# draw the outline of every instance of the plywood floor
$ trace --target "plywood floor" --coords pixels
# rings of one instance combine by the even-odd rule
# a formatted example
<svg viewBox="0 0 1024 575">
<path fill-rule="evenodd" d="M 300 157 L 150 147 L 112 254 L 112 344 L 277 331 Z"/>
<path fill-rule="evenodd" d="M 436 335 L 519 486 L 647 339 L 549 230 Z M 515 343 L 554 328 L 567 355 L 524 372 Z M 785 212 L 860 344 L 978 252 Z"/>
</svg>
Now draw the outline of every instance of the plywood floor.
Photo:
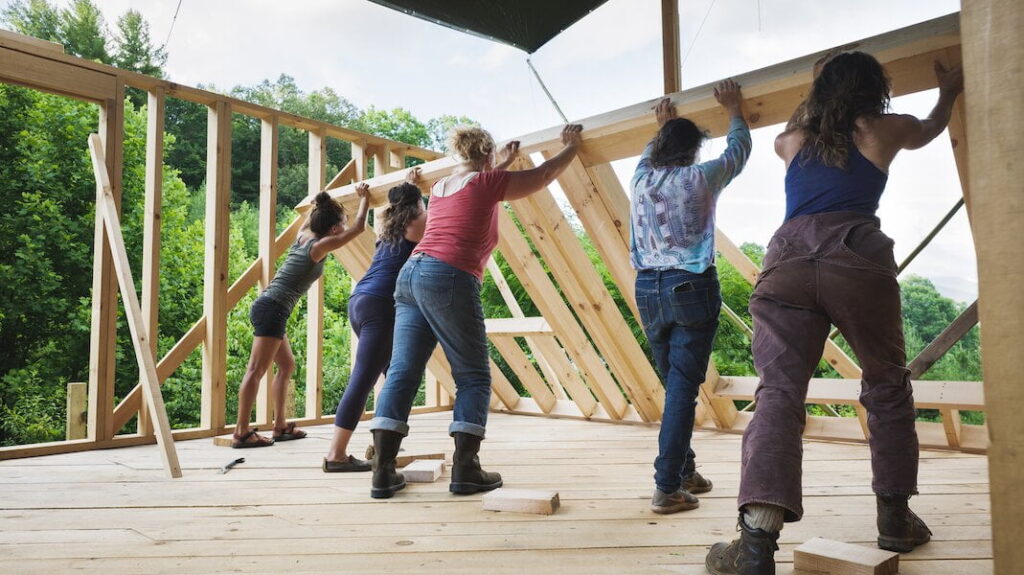
<svg viewBox="0 0 1024 575">
<path fill-rule="evenodd" d="M 155 445 L 0 462 L 0 568 L 13 573 L 60 573 L 79 570 L 112 573 L 548 573 L 569 574 L 702 573 L 707 546 L 734 536 L 740 449 L 740 436 L 697 431 L 695 442 L 701 472 L 716 483 L 698 510 L 669 516 L 654 515 L 648 507 L 653 486 L 651 463 L 656 452 L 657 428 L 493 414 L 481 456 L 486 468 L 502 472 L 508 487 L 558 490 L 563 507 L 552 517 L 482 511 L 479 496 L 457 497 L 447 493 L 448 472 L 435 484 L 412 484 L 390 501 L 369 499 L 369 474 L 323 474 L 319 468 L 332 428 L 311 428 L 308 439 L 245 451 L 214 446 L 209 438 L 177 443 L 185 477 L 164 479 Z M 931 543 L 902 558 L 901 574 L 984 574 L 993 572 L 986 458 L 944 451 L 922 453 L 920 496 L 911 503 L 936 533 Z M 867 447 L 809 441 L 805 447 L 805 521 L 787 526 L 781 535 L 778 574 L 791 573 L 792 548 L 815 535 L 870 546 L 876 536 Z M 452 444 L 445 432 L 451 413 L 415 415 L 405 453 L 444 450 L 451 459 Z M 219 466 L 240 455 L 248 460 L 224 476 L 217 473 Z M 360 452 L 369 441 L 369 432 L 358 430 L 354 442 Z"/>
</svg>

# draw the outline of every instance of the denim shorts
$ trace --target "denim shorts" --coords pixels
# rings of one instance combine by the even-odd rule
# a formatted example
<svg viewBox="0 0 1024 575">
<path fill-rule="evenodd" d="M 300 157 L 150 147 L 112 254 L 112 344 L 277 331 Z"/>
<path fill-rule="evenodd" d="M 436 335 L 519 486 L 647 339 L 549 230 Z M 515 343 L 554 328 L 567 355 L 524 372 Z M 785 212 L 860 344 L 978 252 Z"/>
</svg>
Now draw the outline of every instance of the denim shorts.
<svg viewBox="0 0 1024 575">
<path fill-rule="evenodd" d="M 250 320 L 254 328 L 254 336 L 259 337 L 269 337 L 283 339 L 286 333 L 286 325 L 291 312 L 285 306 L 269 297 L 260 296 L 253 304 L 250 313 Z"/>
</svg>

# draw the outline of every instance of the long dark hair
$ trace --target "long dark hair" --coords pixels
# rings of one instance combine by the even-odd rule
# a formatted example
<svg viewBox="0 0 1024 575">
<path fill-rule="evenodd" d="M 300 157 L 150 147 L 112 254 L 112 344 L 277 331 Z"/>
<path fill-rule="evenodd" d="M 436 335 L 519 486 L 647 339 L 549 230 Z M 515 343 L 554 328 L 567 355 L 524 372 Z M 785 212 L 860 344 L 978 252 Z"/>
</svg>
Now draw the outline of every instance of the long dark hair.
<svg viewBox="0 0 1024 575">
<path fill-rule="evenodd" d="M 675 118 L 665 123 L 655 137 L 650 158 L 651 164 L 654 168 L 688 166 L 695 162 L 699 149 L 708 136 L 696 126 L 691 120 L 684 118 Z"/>
<path fill-rule="evenodd" d="M 419 202 L 421 198 L 421 191 L 416 185 L 406 182 L 390 189 L 388 193 L 389 206 L 385 209 L 382 215 L 382 224 L 380 228 L 380 239 L 385 243 L 394 245 L 401 241 L 405 234 L 407 226 L 420 214 Z"/>
<path fill-rule="evenodd" d="M 322 237 L 328 233 L 330 229 L 343 220 L 344 216 L 344 208 L 326 192 L 320 192 L 314 199 L 314 207 L 309 218 L 309 229 L 318 237 Z"/>
<path fill-rule="evenodd" d="M 883 114 L 889 109 L 891 83 L 880 63 L 872 56 L 862 52 L 848 52 L 836 56 L 827 62 L 814 82 L 811 93 L 806 102 L 803 116 L 795 125 L 807 134 L 805 153 L 812 154 L 826 165 L 845 169 L 856 119 L 862 116 L 875 116 Z"/>
</svg>

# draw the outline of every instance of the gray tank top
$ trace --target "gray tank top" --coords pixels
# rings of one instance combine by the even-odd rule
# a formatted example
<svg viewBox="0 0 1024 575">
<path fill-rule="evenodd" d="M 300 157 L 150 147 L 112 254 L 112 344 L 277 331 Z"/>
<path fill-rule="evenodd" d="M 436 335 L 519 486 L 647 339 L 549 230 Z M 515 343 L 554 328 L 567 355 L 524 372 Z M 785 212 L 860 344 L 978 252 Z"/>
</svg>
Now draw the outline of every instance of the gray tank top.
<svg viewBox="0 0 1024 575">
<path fill-rule="evenodd" d="M 306 293 L 312 284 L 322 275 L 325 259 L 315 263 L 310 256 L 310 250 L 315 241 L 311 239 L 301 246 L 298 240 L 290 249 L 286 260 L 280 267 L 270 284 L 260 296 L 267 297 L 285 306 L 290 313 L 302 295 Z"/>
</svg>

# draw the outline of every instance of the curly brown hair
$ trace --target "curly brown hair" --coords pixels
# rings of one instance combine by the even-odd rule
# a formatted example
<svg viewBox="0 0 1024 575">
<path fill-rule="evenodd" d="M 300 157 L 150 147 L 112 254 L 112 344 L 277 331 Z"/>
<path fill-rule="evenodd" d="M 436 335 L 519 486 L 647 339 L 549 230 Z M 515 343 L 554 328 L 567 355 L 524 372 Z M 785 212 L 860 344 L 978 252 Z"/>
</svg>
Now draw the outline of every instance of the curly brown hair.
<svg viewBox="0 0 1024 575">
<path fill-rule="evenodd" d="M 857 118 L 864 116 L 877 116 L 887 112 L 890 100 L 891 83 L 880 63 L 872 56 L 862 52 L 848 52 L 836 56 L 827 62 L 814 82 L 811 93 L 804 105 L 802 116 L 794 125 L 806 133 L 807 143 L 802 153 L 812 155 L 826 165 L 846 169 L 849 155 L 852 135 Z"/>
<path fill-rule="evenodd" d="M 421 191 L 417 186 L 411 183 L 406 182 L 390 189 L 388 193 L 389 206 L 383 211 L 379 235 L 382 242 L 389 244 L 397 244 L 405 236 L 407 225 L 420 215 L 419 202 L 421 198 Z"/>
</svg>

